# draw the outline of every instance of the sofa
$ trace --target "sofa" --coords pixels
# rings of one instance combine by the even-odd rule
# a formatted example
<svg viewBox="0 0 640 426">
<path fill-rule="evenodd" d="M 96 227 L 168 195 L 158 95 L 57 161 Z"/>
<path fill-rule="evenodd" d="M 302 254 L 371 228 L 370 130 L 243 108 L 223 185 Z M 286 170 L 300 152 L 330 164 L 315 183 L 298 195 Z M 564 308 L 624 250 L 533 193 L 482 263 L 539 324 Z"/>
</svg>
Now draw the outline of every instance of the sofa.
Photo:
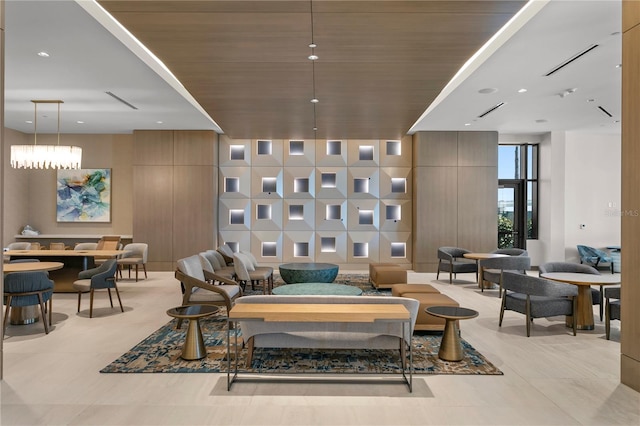
<svg viewBox="0 0 640 426">
<path fill-rule="evenodd" d="M 286 322 L 238 321 L 242 336 L 247 348 L 247 366 L 252 360 L 254 348 L 301 348 L 324 349 L 395 349 L 404 354 L 405 345 L 402 345 L 402 337 L 407 345 L 411 342 L 411 337 L 419 309 L 419 303 L 416 299 L 385 296 L 296 296 L 257 295 L 253 296 L 245 296 L 236 300 L 236 305 L 248 303 L 275 304 L 287 303 L 294 304 L 403 304 L 410 313 L 410 329 L 406 329 L 403 337 L 401 323 L 384 321 L 369 323 L 341 322 Z"/>
</svg>

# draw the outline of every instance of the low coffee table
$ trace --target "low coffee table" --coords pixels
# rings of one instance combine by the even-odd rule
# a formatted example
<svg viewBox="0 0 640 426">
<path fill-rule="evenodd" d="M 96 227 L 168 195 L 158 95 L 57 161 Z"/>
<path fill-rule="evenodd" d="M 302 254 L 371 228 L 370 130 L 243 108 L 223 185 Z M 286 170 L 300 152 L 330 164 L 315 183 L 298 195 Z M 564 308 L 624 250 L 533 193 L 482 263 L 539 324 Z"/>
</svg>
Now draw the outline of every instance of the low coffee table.
<svg viewBox="0 0 640 426">
<path fill-rule="evenodd" d="M 167 311 L 167 315 L 175 318 L 188 320 L 188 327 L 182 351 L 181 358 L 188 360 L 195 360 L 204 358 L 206 355 L 206 348 L 198 319 L 213 315 L 218 312 L 219 307 L 210 305 L 190 305 L 172 308 Z"/>
<path fill-rule="evenodd" d="M 330 283 L 334 281 L 338 273 L 339 266 L 331 263 L 287 263 L 279 266 L 280 275 L 287 284 L 300 283 Z"/>
<path fill-rule="evenodd" d="M 457 324 L 457 320 L 469 319 L 478 316 L 478 312 L 474 310 L 466 308 L 450 306 L 432 306 L 424 309 L 427 313 L 437 317 L 444 318 L 446 321 L 438 356 L 442 360 L 458 362 L 462 360 L 464 356 L 461 341 Z"/>
<path fill-rule="evenodd" d="M 363 290 L 355 286 L 349 285 L 330 283 L 298 283 L 296 284 L 289 284 L 280 286 L 273 289 L 272 294 L 277 295 L 340 295 L 357 296 L 362 295 Z"/>
</svg>

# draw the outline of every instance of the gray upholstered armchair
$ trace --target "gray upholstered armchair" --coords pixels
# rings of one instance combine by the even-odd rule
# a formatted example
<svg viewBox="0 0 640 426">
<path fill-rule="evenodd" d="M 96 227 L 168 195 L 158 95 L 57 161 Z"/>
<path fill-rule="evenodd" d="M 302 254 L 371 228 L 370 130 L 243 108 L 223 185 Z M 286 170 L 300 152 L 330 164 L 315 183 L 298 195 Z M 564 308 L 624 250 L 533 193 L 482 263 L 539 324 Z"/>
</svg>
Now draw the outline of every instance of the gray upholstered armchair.
<svg viewBox="0 0 640 426">
<path fill-rule="evenodd" d="M 182 306 L 200 304 L 222 306 L 226 307 L 227 313 L 232 307 L 235 299 L 242 296 L 242 290 L 237 282 L 222 277 L 218 280 L 222 285 L 214 285 L 206 282 L 200 258 L 197 254 L 178 260 L 175 275 L 176 279 L 180 281 L 183 295 Z M 177 328 L 181 326 L 183 320 L 178 320 Z"/>
<path fill-rule="evenodd" d="M 263 294 L 270 294 L 273 286 L 273 269 L 264 267 L 256 267 L 248 256 L 243 253 L 235 253 L 233 257 L 234 262 L 233 263 L 238 281 L 245 288 L 247 283 L 250 282 L 253 290 L 256 283 L 263 286 Z"/>
<path fill-rule="evenodd" d="M 578 288 L 574 285 L 556 282 L 537 277 L 525 275 L 508 271 L 504 271 L 502 279 L 502 283 L 504 290 L 500 314 L 499 326 L 502 325 L 505 309 L 521 313 L 525 315 L 527 337 L 530 336 L 531 324 L 534 318 L 549 317 L 560 315 L 573 315 L 577 310 L 577 302 Z M 573 334 L 576 335 L 576 320 L 573 316 Z"/>
<path fill-rule="evenodd" d="M 440 271 L 449 272 L 449 283 L 452 284 L 452 275 L 454 276 L 458 273 L 476 273 L 476 281 L 478 278 L 478 266 L 476 262 L 472 260 L 466 259 L 462 256 L 466 253 L 470 253 L 470 251 L 462 248 L 452 247 L 440 247 L 438 250 L 438 257 L 439 261 L 436 279 L 439 279 L 439 275 Z"/>
<path fill-rule="evenodd" d="M 497 284 L 499 285 L 499 296 L 502 297 L 502 271 L 510 271 L 524 274 L 531 267 L 531 259 L 527 256 L 515 255 L 517 256 L 511 256 L 485 259 L 480 261 L 480 276 L 481 282 L 485 281 Z M 484 285 L 481 286 L 482 292 L 484 289 Z"/>
<path fill-rule="evenodd" d="M 589 274 L 600 275 L 600 272 L 592 266 L 567 262 L 548 262 L 539 266 L 539 274 L 558 272 L 580 273 Z M 599 290 L 591 287 L 592 305 L 599 305 L 599 311 L 600 321 L 603 321 L 603 308 L 604 304 L 603 297 L 603 286 L 599 286 Z"/>
<path fill-rule="evenodd" d="M 121 311 L 124 312 L 123 307 L 116 282 L 116 275 L 118 266 L 116 259 L 107 259 L 100 266 L 79 272 L 78 279 L 73 284 L 74 289 L 78 292 L 78 302 L 77 311 L 80 312 L 81 302 L 81 297 L 83 292 L 90 292 L 90 306 L 89 317 L 92 319 L 94 294 L 95 290 L 100 290 L 107 289 L 111 306 L 113 309 L 113 302 L 111 293 L 111 289 L 115 290 L 117 296 Z"/>
<path fill-rule="evenodd" d="M 606 339 L 609 340 L 610 338 L 610 320 L 620 320 L 621 318 L 620 304 L 621 300 L 620 287 L 614 287 L 612 288 L 605 288 L 604 294 L 606 299 L 605 320 L 605 325 Z"/>
<path fill-rule="evenodd" d="M 4 318 L 4 328 L 5 332 L 9 319 L 9 313 L 12 308 L 39 305 L 46 335 L 52 322 L 52 302 L 54 282 L 49 279 L 46 272 L 15 272 L 6 274 L 4 278 L 4 300 L 3 302 L 6 306 Z M 47 323 L 47 317 L 45 314 L 47 310 L 49 314 Z M 46 306 L 48 301 L 48 308 Z"/>
<path fill-rule="evenodd" d="M 496 254 L 505 254 L 511 256 L 528 256 L 528 254 L 527 250 L 519 248 L 503 248 L 501 249 L 497 249 L 491 252 L 491 253 Z"/>
</svg>

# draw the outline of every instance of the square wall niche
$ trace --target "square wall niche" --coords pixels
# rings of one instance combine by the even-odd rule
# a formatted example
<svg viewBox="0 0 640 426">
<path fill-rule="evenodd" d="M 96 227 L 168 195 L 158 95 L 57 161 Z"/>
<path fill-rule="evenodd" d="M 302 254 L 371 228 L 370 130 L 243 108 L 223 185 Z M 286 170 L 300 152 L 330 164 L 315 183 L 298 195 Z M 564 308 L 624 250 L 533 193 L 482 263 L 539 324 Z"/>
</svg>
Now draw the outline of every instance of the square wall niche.
<svg viewBox="0 0 640 426">
<path fill-rule="evenodd" d="M 251 140 L 237 139 L 231 139 L 225 135 L 219 135 L 218 141 L 218 156 L 219 166 L 223 167 L 226 166 L 238 167 L 249 166 L 251 165 L 251 157 L 247 154 L 250 152 Z"/>
<path fill-rule="evenodd" d="M 251 243 L 250 250 L 258 262 L 258 263 L 271 264 L 277 264 L 282 262 L 283 254 L 283 247 L 284 233 L 281 231 L 251 231 Z"/>
<path fill-rule="evenodd" d="M 401 221 L 402 219 L 402 206 L 400 205 L 395 205 L 389 204 L 391 205 L 386 205 L 385 210 L 385 220 L 391 220 L 395 222 Z"/>
<path fill-rule="evenodd" d="M 379 252 L 379 232 L 349 232 L 348 235 L 347 247 L 348 251 L 348 263 L 362 264 L 366 264 L 380 261 Z"/>
<path fill-rule="evenodd" d="M 251 167 L 251 182 L 252 188 L 251 190 L 252 198 L 261 198 L 270 199 L 281 198 L 284 190 L 283 177 L 283 169 L 280 167 Z"/>
<path fill-rule="evenodd" d="M 358 225 L 373 225 L 374 223 L 374 210 L 364 210 L 362 209 L 358 211 Z"/>
<path fill-rule="evenodd" d="M 243 250 L 249 250 L 250 246 L 251 231 L 245 231 L 227 230 L 225 231 L 220 231 L 218 237 L 219 245 L 226 243 L 231 247 L 234 253 Z"/>
<path fill-rule="evenodd" d="M 229 212 L 229 224 L 232 225 L 244 225 L 245 223 L 245 210 L 237 209 L 230 209 Z"/>
<path fill-rule="evenodd" d="M 315 140 L 316 148 L 316 166 L 345 167 L 347 164 L 347 140 Z"/>
<path fill-rule="evenodd" d="M 224 193 L 239 193 L 240 191 L 240 178 L 238 177 L 225 177 L 224 180 Z"/>
<path fill-rule="evenodd" d="M 293 187 L 294 191 L 294 193 L 309 193 L 309 178 L 295 178 L 293 183 L 294 183 Z"/>
<path fill-rule="evenodd" d="M 346 167 L 318 167 L 316 170 L 316 198 L 346 198 L 348 193 L 347 182 L 347 171 Z"/>
<path fill-rule="evenodd" d="M 250 229 L 251 219 L 249 213 L 250 200 L 246 199 L 220 199 L 218 206 L 219 213 L 218 214 L 218 228 L 221 230 L 230 230 L 245 231 Z"/>
<path fill-rule="evenodd" d="M 368 258 L 369 256 L 369 243 L 367 242 L 354 242 L 352 251 L 354 259 L 355 258 Z"/>
<path fill-rule="evenodd" d="M 252 199 L 252 214 L 249 216 L 252 218 L 251 229 L 257 231 L 278 230 L 282 230 L 283 226 L 283 200 L 270 200 Z"/>
<path fill-rule="evenodd" d="M 402 155 L 402 146 L 401 141 L 391 141 L 387 140 L 386 143 L 386 155 L 389 156 L 398 156 Z"/>
<path fill-rule="evenodd" d="M 285 140 L 284 159 L 284 163 L 285 167 L 308 167 L 315 166 L 315 144 L 313 140 Z"/>
<path fill-rule="evenodd" d="M 349 200 L 347 204 L 348 206 L 348 229 L 354 231 L 377 231 L 380 223 L 380 204 L 378 200 Z"/>
<path fill-rule="evenodd" d="M 219 198 L 251 198 L 251 167 L 219 167 Z"/>
<path fill-rule="evenodd" d="M 244 160 L 245 158 L 245 146 L 243 145 L 231 145 L 230 148 L 230 160 Z"/>
<path fill-rule="evenodd" d="M 397 193 L 406 194 L 407 192 L 407 182 L 406 178 L 391 178 L 391 192 L 393 193 Z"/>
<path fill-rule="evenodd" d="M 406 258 L 406 243 L 404 242 L 391 242 L 390 248 L 391 250 L 390 257 L 393 258 Z"/>
<path fill-rule="evenodd" d="M 277 250 L 277 242 L 262 242 L 261 247 L 261 256 L 265 258 L 277 258 L 278 255 Z"/>
<path fill-rule="evenodd" d="M 379 162 L 381 167 L 412 167 L 413 145 L 412 136 L 406 136 L 399 140 L 384 140 L 380 141 L 381 149 Z"/>
<path fill-rule="evenodd" d="M 251 162 L 253 167 L 259 166 L 260 167 L 282 167 L 283 163 L 283 154 L 284 144 L 283 140 L 275 139 L 257 139 L 252 141 L 252 147 L 251 152 L 252 158 Z"/>
<path fill-rule="evenodd" d="M 396 167 L 382 167 L 379 169 L 380 177 L 379 195 L 381 199 L 389 198 L 398 199 L 412 199 L 412 168 Z"/>
<path fill-rule="evenodd" d="M 380 231 L 404 231 L 409 232 L 412 228 L 412 200 L 396 199 L 388 199 L 384 200 L 380 200 Z"/>
<path fill-rule="evenodd" d="M 380 140 L 348 140 L 347 148 L 348 150 L 348 156 L 347 158 L 349 167 L 379 167 L 380 149 Z"/>
<path fill-rule="evenodd" d="M 284 187 L 283 198 L 312 199 L 315 197 L 315 168 L 309 167 L 290 167 L 284 169 L 284 177 L 283 181 Z"/>
<path fill-rule="evenodd" d="M 316 233 L 315 261 L 320 262 L 328 262 L 332 263 L 343 264 L 347 262 L 347 232 L 339 232 L 325 231 Z"/>
<path fill-rule="evenodd" d="M 370 178 L 354 178 L 353 181 L 353 192 L 359 194 L 370 194 L 369 183 Z"/>
<path fill-rule="evenodd" d="M 332 199 L 322 200 L 316 199 L 315 204 L 316 215 L 315 228 L 316 230 L 335 231 L 346 231 L 347 219 L 347 199 Z"/>
<path fill-rule="evenodd" d="M 380 188 L 380 169 L 377 167 L 352 167 L 347 170 L 347 182 L 348 198 L 369 199 L 375 199 L 379 198 Z"/>
<path fill-rule="evenodd" d="M 315 244 L 315 232 L 311 231 L 285 231 L 284 235 L 283 250 L 283 262 L 304 262 L 315 261 L 315 254 L 314 250 Z"/>
<path fill-rule="evenodd" d="M 361 161 L 373 161 L 374 159 L 374 146 L 370 145 L 362 145 L 360 146 L 359 147 L 359 155 L 358 160 Z"/>
<path fill-rule="evenodd" d="M 315 204 L 314 200 L 294 199 L 284 200 L 285 212 L 285 216 L 283 219 L 283 230 L 286 231 L 292 230 L 299 231 L 307 231 L 314 230 L 315 220 Z"/>
<path fill-rule="evenodd" d="M 411 232 L 380 232 L 379 237 L 379 254 L 381 262 L 390 261 L 401 264 L 411 264 Z"/>
</svg>

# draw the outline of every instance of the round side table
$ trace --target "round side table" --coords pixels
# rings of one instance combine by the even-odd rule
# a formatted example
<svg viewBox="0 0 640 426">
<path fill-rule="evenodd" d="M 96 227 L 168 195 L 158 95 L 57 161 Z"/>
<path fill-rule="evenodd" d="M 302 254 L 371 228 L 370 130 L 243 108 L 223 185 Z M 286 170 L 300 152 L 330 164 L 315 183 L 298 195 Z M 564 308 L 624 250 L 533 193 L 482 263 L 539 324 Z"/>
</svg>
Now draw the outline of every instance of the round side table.
<svg viewBox="0 0 640 426">
<path fill-rule="evenodd" d="M 188 320 L 188 327 L 182 351 L 181 358 L 188 360 L 195 360 L 204 358 L 206 355 L 206 348 L 198 319 L 210 316 L 218 312 L 219 307 L 210 305 L 190 305 L 172 308 L 167 311 L 167 315 L 175 318 Z"/>
<path fill-rule="evenodd" d="M 457 324 L 457 320 L 470 319 L 478 316 L 478 312 L 474 310 L 466 308 L 451 306 L 432 306 L 425 308 L 425 312 L 436 317 L 444 318 L 446 322 L 438 355 L 439 358 L 446 361 L 452 361 L 457 362 L 462 360 L 464 356 L 461 341 Z"/>
</svg>

